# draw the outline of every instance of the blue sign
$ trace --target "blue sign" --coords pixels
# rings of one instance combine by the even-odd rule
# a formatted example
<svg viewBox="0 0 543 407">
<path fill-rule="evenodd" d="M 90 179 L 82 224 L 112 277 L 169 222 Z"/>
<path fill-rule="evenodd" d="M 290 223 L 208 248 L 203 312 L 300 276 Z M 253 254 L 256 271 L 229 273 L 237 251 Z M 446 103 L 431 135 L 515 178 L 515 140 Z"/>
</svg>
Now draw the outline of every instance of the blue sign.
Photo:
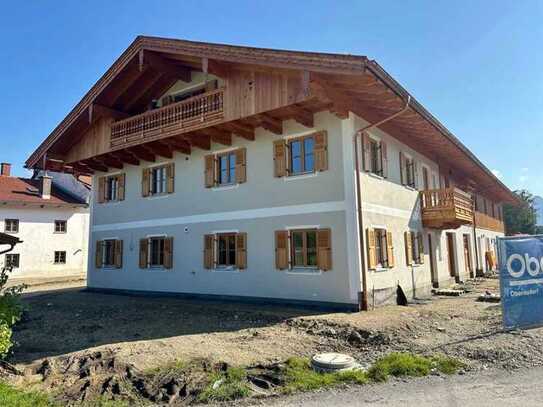
<svg viewBox="0 0 543 407">
<path fill-rule="evenodd" d="M 543 325 L 543 236 L 523 236 L 518 237 L 499 238 L 500 289 L 503 314 L 503 323 L 505 328 L 525 328 Z"/>
</svg>

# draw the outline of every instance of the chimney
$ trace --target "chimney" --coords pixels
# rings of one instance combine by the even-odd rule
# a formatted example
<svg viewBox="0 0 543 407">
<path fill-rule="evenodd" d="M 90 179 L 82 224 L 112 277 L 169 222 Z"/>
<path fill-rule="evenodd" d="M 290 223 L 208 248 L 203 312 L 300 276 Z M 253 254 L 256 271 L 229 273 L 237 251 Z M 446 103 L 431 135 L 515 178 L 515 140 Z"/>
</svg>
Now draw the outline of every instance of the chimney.
<svg viewBox="0 0 543 407">
<path fill-rule="evenodd" d="M 5 162 L 0 164 L 0 176 L 10 176 L 11 164 L 9 163 L 5 163 Z"/>
<path fill-rule="evenodd" d="M 39 187 L 40 193 L 42 199 L 50 199 L 51 195 L 52 179 L 52 177 L 46 175 L 42 175 L 39 179 L 40 183 Z"/>
</svg>

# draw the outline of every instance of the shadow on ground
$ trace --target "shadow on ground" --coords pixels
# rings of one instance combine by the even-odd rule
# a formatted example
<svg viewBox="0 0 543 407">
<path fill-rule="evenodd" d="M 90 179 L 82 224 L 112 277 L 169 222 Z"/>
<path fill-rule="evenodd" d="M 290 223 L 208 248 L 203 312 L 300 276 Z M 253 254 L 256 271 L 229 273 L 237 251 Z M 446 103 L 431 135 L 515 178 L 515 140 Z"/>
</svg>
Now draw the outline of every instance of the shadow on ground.
<svg viewBox="0 0 543 407">
<path fill-rule="evenodd" d="M 26 295 L 23 300 L 27 310 L 23 319 L 15 328 L 13 336 L 16 346 L 11 361 L 15 363 L 25 363 L 46 357 L 60 355 L 105 344 L 175 337 L 176 336 L 237 331 L 242 329 L 264 327 L 277 324 L 293 317 L 315 315 L 321 313 L 314 310 L 261 305 L 183 299 L 172 297 L 152 297 L 94 293 L 79 289 L 67 289 Z"/>
</svg>

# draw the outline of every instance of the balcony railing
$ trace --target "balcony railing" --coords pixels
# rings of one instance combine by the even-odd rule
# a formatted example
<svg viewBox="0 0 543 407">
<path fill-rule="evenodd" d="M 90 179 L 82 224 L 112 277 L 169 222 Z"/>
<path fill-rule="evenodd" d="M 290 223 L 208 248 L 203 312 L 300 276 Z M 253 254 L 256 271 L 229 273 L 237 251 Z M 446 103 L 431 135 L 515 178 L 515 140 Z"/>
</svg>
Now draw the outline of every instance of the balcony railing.
<svg viewBox="0 0 543 407">
<path fill-rule="evenodd" d="M 498 232 L 504 232 L 504 225 L 503 221 L 481 212 L 475 211 L 475 224 L 477 228 L 481 228 Z"/>
<path fill-rule="evenodd" d="M 224 89 L 219 89 L 153 110 L 111 124 L 111 146 L 115 147 L 136 144 L 146 141 L 163 138 L 178 132 L 184 132 L 208 126 L 223 119 L 224 107 Z"/>
<path fill-rule="evenodd" d="M 440 229 L 454 229 L 466 224 L 471 224 L 473 220 L 472 198 L 469 194 L 457 188 L 448 188 L 421 191 L 421 198 L 422 220 L 425 227 Z"/>
</svg>

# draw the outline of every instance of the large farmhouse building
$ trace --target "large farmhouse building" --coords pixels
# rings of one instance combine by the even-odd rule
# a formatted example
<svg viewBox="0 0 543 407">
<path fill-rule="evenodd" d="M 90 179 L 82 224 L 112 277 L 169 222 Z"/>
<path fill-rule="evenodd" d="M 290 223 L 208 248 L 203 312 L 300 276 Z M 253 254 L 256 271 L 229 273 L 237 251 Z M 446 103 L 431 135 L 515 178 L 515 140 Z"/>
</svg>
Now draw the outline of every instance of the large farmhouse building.
<svg viewBox="0 0 543 407">
<path fill-rule="evenodd" d="M 399 287 L 408 297 L 426 294 L 431 287 L 442 286 L 484 272 L 495 260 L 495 239 L 503 234 L 502 202 L 515 201 L 510 191 L 450 132 L 373 60 L 358 56 L 262 49 L 139 36 L 28 159 L 27 167 L 93 175 L 88 286 L 93 289 L 171 293 L 183 295 L 312 304 L 356 310 L 396 300 Z"/>
</svg>

